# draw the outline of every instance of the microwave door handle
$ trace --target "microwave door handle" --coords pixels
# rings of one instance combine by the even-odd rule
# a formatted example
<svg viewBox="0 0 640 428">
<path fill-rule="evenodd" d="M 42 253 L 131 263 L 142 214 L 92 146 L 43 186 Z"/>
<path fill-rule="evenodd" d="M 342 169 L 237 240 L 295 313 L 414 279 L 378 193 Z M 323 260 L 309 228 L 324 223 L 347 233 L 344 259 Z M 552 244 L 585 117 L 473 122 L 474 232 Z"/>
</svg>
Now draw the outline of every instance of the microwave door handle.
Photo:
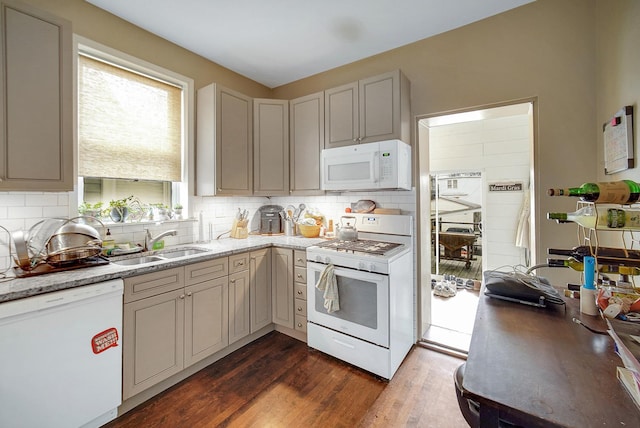
<svg viewBox="0 0 640 428">
<path fill-rule="evenodd" d="M 380 178 L 379 176 L 380 172 L 380 151 L 379 153 L 378 151 L 374 153 L 372 165 L 372 173 L 373 181 L 374 183 L 378 183 Z"/>
</svg>

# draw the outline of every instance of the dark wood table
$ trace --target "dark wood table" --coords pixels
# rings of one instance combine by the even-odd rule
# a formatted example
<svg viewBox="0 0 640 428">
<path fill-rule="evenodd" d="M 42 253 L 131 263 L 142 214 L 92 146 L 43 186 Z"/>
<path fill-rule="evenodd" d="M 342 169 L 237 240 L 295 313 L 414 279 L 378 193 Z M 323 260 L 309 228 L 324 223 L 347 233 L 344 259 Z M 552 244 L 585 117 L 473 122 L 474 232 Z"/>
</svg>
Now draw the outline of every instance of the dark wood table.
<svg viewBox="0 0 640 428">
<path fill-rule="evenodd" d="M 439 255 L 442 260 L 453 260 L 464 261 L 467 269 L 470 267 L 474 252 L 474 244 L 476 240 L 475 234 L 447 232 L 438 232 L 438 238 L 439 244 L 445 248 L 444 254 Z M 435 232 L 432 232 L 432 240 L 435 244 Z M 464 247 L 466 250 L 466 255 L 461 252 Z"/>
<path fill-rule="evenodd" d="M 481 294 L 474 327 L 463 383 L 464 395 L 480 403 L 481 427 L 497 427 L 499 416 L 508 420 L 510 416 L 526 422 L 525 426 L 538 427 L 562 426 L 573 427 L 640 427 L 640 412 L 616 376 L 616 367 L 623 365 L 614 348 L 613 339 L 608 335 L 595 334 L 571 320 L 576 317 L 594 329 L 606 331 L 606 324 L 601 318 L 580 314 L 579 300 L 566 298 L 567 307 L 551 305 L 545 309 L 494 299 Z"/>
</svg>

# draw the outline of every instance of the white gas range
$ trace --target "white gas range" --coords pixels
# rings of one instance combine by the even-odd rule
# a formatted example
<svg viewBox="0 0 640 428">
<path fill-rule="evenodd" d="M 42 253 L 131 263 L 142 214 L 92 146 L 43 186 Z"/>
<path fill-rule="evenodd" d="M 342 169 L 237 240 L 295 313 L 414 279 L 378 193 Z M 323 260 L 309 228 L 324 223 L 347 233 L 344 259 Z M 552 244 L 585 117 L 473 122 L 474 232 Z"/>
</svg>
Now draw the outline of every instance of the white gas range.
<svg viewBox="0 0 640 428">
<path fill-rule="evenodd" d="M 391 378 L 414 343 L 414 312 L 413 225 L 411 216 L 395 215 L 355 214 L 359 241 L 330 241 L 307 248 L 307 283 L 308 345 L 314 348 L 385 378 Z M 325 306 L 325 293 L 315 287 L 329 265 L 335 276 L 340 310 L 329 312 Z"/>
</svg>

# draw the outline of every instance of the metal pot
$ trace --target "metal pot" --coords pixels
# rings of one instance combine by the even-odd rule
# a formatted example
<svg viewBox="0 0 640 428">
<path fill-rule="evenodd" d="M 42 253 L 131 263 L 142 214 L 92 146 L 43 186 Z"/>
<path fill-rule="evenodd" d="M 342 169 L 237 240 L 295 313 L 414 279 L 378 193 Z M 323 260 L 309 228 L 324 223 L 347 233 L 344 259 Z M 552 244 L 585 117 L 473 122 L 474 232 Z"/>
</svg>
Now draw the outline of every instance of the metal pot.
<svg viewBox="0 0 640 428">
<path fill-rule="evenodd" d="M 102 241 L 100 235 L 95 228 L 86 224 L 72 222 L 68 222 L 61 227 L 52 235 L 47 243 L 47 251 L 46 262 L 53 265 L 66 263 L 94 256 L 100 253 L 102 248 Z"/>
<path fill-rule="evenodd" d="M 340 223 L 337 227 L 336 235 L 337 239 L 341 240 L 350 241 L 356 241 L 358 238 L 357 229 L 355 228 L 356 218 L 352 216 L 341 216 Z"/>
</svg>

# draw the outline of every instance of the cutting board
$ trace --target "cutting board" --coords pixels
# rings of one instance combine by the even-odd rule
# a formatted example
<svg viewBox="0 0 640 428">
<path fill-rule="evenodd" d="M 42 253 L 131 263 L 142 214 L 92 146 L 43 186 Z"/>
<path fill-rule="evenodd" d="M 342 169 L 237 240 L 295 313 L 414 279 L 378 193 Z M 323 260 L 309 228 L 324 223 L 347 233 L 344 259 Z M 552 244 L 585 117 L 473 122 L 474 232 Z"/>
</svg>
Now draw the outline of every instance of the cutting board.
<svg viewBox="0 0 640 428">
<path fill-rule="evenodd" d="M 375 208 L 373 212 L 375 214 L 392 214 L 397 215 L 401 214 L 401 209 L 395 208 Z"/>
</svg>

